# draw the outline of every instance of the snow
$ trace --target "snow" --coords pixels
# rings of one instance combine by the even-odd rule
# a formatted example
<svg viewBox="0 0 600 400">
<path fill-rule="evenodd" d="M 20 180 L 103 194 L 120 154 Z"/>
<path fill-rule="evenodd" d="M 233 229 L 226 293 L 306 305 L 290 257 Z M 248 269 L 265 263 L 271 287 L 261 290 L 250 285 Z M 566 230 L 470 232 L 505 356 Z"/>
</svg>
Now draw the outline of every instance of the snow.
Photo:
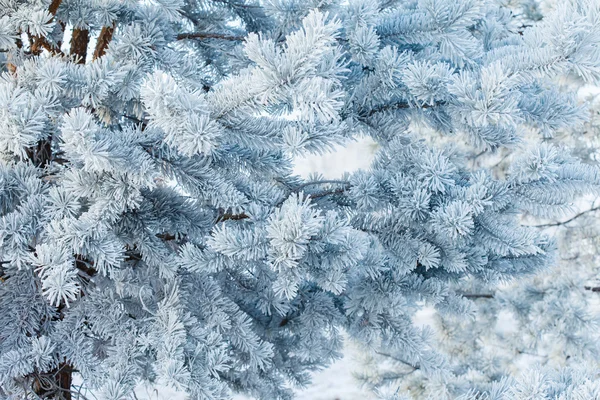
<svg viewBox="0 0 600 400">
<path fill-rule="evenodd" d="M 350 340 L 346 339 L 345 342 L 344 357 L 333 364 L 328 368 L 318 372 L 313 375 L 313 381 L 312 385 L 305 389 L 297 392 L 297 400 L 357 400 L 362 399 L 366 400 L 375 398 L 372 394 L 360 386 L 353 374 L 360 368 L 359 364 L 360 360 L 361 352 Z"/>
<path fill-rule="evenodd" d="M 346 172 L 352 172 L 359 169 L 367 169 L 371 164 L 377 145 L 371 138 L 364 137 L 350 143 L 346 146 L 338 146 L 330 153 L 323 155 L 309 155 L 295 160 L 294 165 L 294 172 L 299 175 L 306 177 L 310 174 L 316 172 L 320 173 L 327 179 L 332 179 L 339 178 Z"/>
</svg>

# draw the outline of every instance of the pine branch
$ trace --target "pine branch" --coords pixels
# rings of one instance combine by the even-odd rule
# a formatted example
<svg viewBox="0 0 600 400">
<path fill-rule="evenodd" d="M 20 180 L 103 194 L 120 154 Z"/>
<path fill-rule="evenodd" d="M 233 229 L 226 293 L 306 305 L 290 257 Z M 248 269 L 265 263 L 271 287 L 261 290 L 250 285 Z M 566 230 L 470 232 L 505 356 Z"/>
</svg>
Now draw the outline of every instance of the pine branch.
<svg viewBox="0 0 600 400">
<path fill-rule="evenodd" d="M 74 27 L 71 40 L 70 55 L 75 57 L 75 61 L 79 64 L 85 64 L 86 60 L 88 43 L 89 43 L 89 32 L 87 29 L 75 28 Z"/>
<path fill-rule="evenodd" d="M 341 194 L 349 189 L 349 183 L 342 181 L 335 181 L 337 183 L 343 183 L 347 185 L 346 187 L 327 190 L 313 194 L 307 194 L 312 199 L 316 199 L 325 197 L 331 195 Z M 246 219 L 251 217 L 244 213 L 237 214 L 229 213 L 225 213 L 218 216 L 216 220 L 216 223 L 222 222 L 228 220 L 241 220 Z M 295 192 L 308 185 L 314 184 L 325 183 L 330 183 L 334 181 L 322 181 L 320 182 L 311 182 L 307 184 L 302 185 L 293 192 Z M 277 206 L 282 205 L 283 201 L 281 203 L 276 205 Z"/>
<path fill-rule="evenodd" d="M 198 40 L 207 39 L 217 39 L 229 41 L 241 41 L 245 40 L 245 37 L 241 36 L 230 35 L 209 33 L 201 32 L 194 32 L 192 33 L 182 33 L 177 35 L 177 40 L 187 40 L 200 39 Z"/>
<path fill-rule="evenodd" d="M 56 46 L 48 42 L 46 38 L 42 36 L 37 36 L 32 38 L 31 48 L 31 52 L 36 55 L 39 55 L 43 49 L 48 51 L 54 55 L 65 55 L 60 49 L 60 45 Z M 62 0 L 53 0 L 48 9 L 49 13 L 53 16 L 52 19 L 53 20 L 56 14 L 58 9 L 62 2 Z M 64 30 L 64 24 L 63 27 Z"/>
<path fill-rule="evenodd" d="M 105 53 L 113 36 L 115 28 L 115 22 L 110 26 L 105 26 L 102 28 L 97 40 L 96 46 L 93 55 L 93 61 L 103 56 Z"/>
</svg>

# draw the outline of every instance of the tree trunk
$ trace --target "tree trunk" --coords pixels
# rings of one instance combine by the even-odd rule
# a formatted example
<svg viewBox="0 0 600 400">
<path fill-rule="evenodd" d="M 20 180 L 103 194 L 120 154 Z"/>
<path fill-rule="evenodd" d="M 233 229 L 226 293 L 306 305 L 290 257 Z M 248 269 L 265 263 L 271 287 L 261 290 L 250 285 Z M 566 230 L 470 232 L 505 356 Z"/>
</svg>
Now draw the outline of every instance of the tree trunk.
<svg viewBox="0 0 600 400">
<path fill-rule="evenodd" d="M 86 60 L 88 43 L 89 43 L 89 31 L 86 29 L 74 28 L 72 34 L 70 52 L 70 54 L 76 58 L 76 62 L 80 64 L 85 64 Z"/>
<path fill-rule="evenodd" d="M 72 400 L 71 390 L 72 376 L 72 366 L 66 363 L 61 363 L 58 368 L 44 375 L 43 383 L 39 377 L 34 380 L 32 389 L 39 397 L 43 399 L 68 400 Z"/>
</svg>

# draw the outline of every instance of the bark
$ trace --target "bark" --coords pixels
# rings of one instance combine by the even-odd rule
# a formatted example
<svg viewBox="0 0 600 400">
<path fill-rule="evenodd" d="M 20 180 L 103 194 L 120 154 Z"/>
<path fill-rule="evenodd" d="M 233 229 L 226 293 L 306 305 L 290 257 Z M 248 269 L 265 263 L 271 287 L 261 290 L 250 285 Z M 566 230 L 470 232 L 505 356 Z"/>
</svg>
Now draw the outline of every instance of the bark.
<svg viewBox="0 0 600 400">
<path fill-rule="evenodd" d="M 8 61 L 6 65 L 8 70 L 11 74 L 16 74 L 17 72 L 17 66 L 13 63 L 11 61 L 12 55 L 10 52 L 8 55 Z M 22 41 L 20 37 L 20 29 L 18 33 L 19 34 L 16 40 L 16 44 L 18 49 L 22 49 L 23 45 Z"/>
<path fill-rule="evenodd" d="M 59 386 L 62 397 L 64 397 L 64 400 L 71 400 L 71 394 L 72 372 L 72 366 L 65 364 L 61 364 L 58 374 L 57 378 L 57 382 Z"/>
<path fill-rule="evenodd" d="M 32 388 L 36 395 L 43 399 L 68 400 L 72 400 L 71 388 L 72 380 L 72 375 L 73 369 L 71 365 L 66 363 L 61 363 L 58 368 L 35 378 L 33 383 Z"/>
<path fill-rule="evenodd" d="M 75 59 L 77 63 L 81 64 L 85 64 L 86 60 L 88 43 L 89 43 L 89 31 L 86 29 L 74 28 L 73 31 L 71 41 L 70 53 Z"/>
<path fill-rule="evenodd" d="M 35 147 L 27 148 L 26 151 L 28 157 L 33 163 L 35 165 L 39 167 L 43 167 L 51 161 L 52 155 L 51 140 L 51 136 L 49 138 L 39 141 Z"/>
<path fill-rule="evenodd" d="M 62 1 L 63 0 L 53 0 L 50 5 L 49 7 L 49 11 L 53 16 L 57 14 L 56 13 Z"/>
<path fill-rule="evenodd" d="M 32 38 L 31 48 L 31 52 L 35 55 L 41 54 L 42 49 L 46 49 L 48 51 L 53 54 L 62 54 L 60 49 L 60 45 L 58 46 L 50 44 L 45 37 L 39 37 L 37 36 Z M 48 9 L 49 13 L 54 17 L 59 7 L 63 0 L 53 0 L 50 5 Z M 61 23 L 61 27 L 62 25 L 64 31 L 64 24 Z"/>
<path fill-rule="evenodd" d="M 97 40 L 97 42 L 93 56 L 93 60 L 96 60 L 104 55 L 113 36 L 115 27 L 115 23 L 113 23 L 112 26 L 105 26 L 103 27 Z"/>
</svg>

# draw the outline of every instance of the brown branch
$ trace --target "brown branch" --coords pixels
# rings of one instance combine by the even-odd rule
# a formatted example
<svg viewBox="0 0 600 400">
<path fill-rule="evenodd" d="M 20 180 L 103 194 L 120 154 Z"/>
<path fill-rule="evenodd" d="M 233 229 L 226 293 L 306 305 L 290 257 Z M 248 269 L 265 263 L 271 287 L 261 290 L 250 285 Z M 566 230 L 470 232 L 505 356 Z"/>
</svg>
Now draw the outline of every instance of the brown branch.
<svg viewBox="0 0 600 400">
<path fill-rule="evenodd" d="M 30 47 L 31 51 L 34 55 L 39 55 L 43 49 L 48 51 L 54 55 L 61 54 L 59 55 L 64 55 L 60 49 L 60 45 L 54 45 L 48 42 L 47 38 L 40 36 L 34 36 Z M 53 0 L 48 9 L 49 12 L 52 16 L 51 22 L 53 20 L 62 1 L 63 0 Z M 61 23 L 61 27 L 62 25 L 64 31 L 64 24 Z"/>
<path fill-rule="evenodd" d="M 105 26 L 102 28 L 97 40 L 96 46 L 93 55 L 93 60 L 96 60 L 104 55 L 113 36 L 116 24 L 113 22 L 112 26 Z"/>
<path fill-rule="evenodd" d="M 70 52 L 71 56 L 75 56 L 76 62 L 79 64 L 85 64 L 86 60 L 88 43 L 89 43 L 89 31 L 86 29 L 74 28 L 72 34 Z"/>
<path fill-rule="evenodd" d="M 586 214 L 600 210 L 600 205 L 599 207 L 595 207 L 577 214 L 571 218 L 565 221 L 552 223 L 536 225 L 529 225 L 527 226 L 541 228 L 556 226 L 564 225 Z"/>
<path fill-rule="evenodd" d="M 51 371 L 43 374 L 37 373 L 32 384 L 32 388 L 35 394 L 41 398 L 54 398 L 64 400 L 71 400 L 72 398 L 71 390 L 73 366 L 65 362 L 61 362 L 58 367 Z"/>
<path fill-rule="evenodd" d="M 73 369 L 72 366 L 66 363 L 62 363 L 59 367 L 58 375 L 56 378 L 58 386 L 61 390 L 64 400 L 71 400 L 71 395 L 72 373 Z"/>
<path fill-rule="evenodd" d="M 34 42 L 34 47 L 38 42 L 41 47 L 42 47 L 49 52 L 54 55 L 59 55 L 63 56 L 64 54 L 60 48 L 56 45 L 53 45 L 48 42 L 45 38 L 37 38 L 35 44 Z M 35 55 L 36 54 L 33 50 L 33 46 L 32 48 L 32 53 L 33 51 Z"/>
<path fill-rule="evenodd" d="M 493 294 L 489 294 L 485 293 L 487 294 L 461 294 L 462 297 L 470 299 L 484 298 L 489 299 L 494 298 L 494 296 Z"/>
<path fill-rule="evenodd" d="M 52 137 L 48 137 L 47 139 L 40 140 L 35 147 L 30 147 L 25 150 L 28 157 L 33 163 L 36 167 L 43 167 L 51 161 L 52 155 L 52 147 L 51 143 Z"/>
<path fill-rule="evenodd" d="M 76 255 L 76 259 L 75 264 L 76 268 L 80 270 L 90 277 L 90 278 L 96 275 L 97 271 L 93 266 L 93 262 L 91 262 L 85 259 L 80 255 Z"/>
<path fill-rule="evenodd" d="M 594 292 L 600 292 L 600 287 L 594 287 L 588 286 L 584 286 L 584 289 L 587 290 Z"/>
<path fill-rule="evenodd" d="M 16 75 L 17 71 L 17 66 L 12 61 L 14 54 L 10 51 L 7 56 L 7 61 L 6 65 L 7 69 L 10 74 Z M 15 42 L 18 49 L 22 49 L 23 45 L 21 37 L 20 36 L 21 32 L 19 29 Z"/>
<path fill-rule="evenodd" d="M 59 7 L 62 2 L 62 0 L 53 0 L 50 5 L 48 9 L 49 12 L 54 16 L 55 16 Z"/>
<path fill-rule="evenodd" d="M 45 37 L 41 36 L 35 36 L 31 38 L 30 46 L 31 54 L 38 56 L 42 51 L 43 48 L 53 55 L 59 54 L 64 55 L 58 46 L 51 44 Z"/>
<path fill-rule="evenodd" d="M 199 32 L 194 32 L 192 33 L 182 33 L 177 35 L 177 40 L 198 39 L 216 39 L 232 41 L 242 41 L 246 38 L 242 36 L 229 35 L 209 33 Z"/>
<path fill-rule="evenodd" d="M 219 215 L 215 221 L 215 223 L 217 223 L 228 220 L 241 220 L 245 219 L 250 218 L 247 214 L 243 213 L 239 214 L 226 213 Z"/>
<path fill-rule="evenodd" d="M 7 69 L 10 74 L 16 74 L 17 68 L 15 64 L 11 62 L 7 62 L 6 65 Z"/>
</svg>

